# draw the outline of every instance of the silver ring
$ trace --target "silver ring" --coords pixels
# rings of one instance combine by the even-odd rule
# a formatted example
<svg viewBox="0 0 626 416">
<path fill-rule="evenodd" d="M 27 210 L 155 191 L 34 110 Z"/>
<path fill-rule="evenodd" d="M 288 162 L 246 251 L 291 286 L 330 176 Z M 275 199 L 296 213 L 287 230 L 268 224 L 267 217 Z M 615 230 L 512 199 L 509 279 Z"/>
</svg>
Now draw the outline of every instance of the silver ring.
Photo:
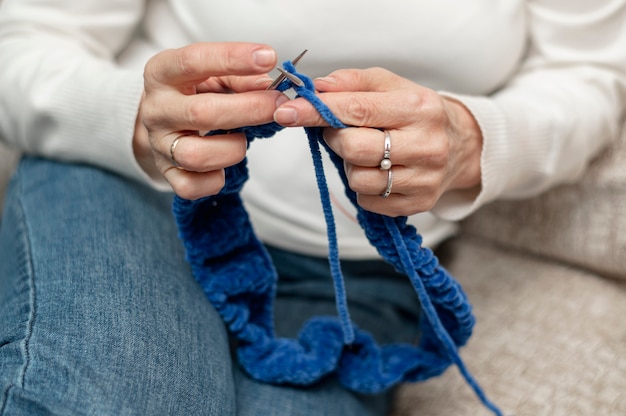
<svg viewBox="0 0 626 416">
<path fill-rule="evenodd" d="M 384 150 L 383 157 L 380 163 L 380 170 L 388 170 L 392 168 L 392 163 L 390 159 L 391 145 L 391 137 L 389 132 L 386 129 L 384 132 Z"/>
<path fill-rule="evenodd" d="M 383 198 L 387 198 L 391 193 L 393 182 L 393 174 L 391 168 L 387 169 L 388 174 L 387 185 L 385 190 L 380 196 Z"/>
<path fill-rule="evenodd" d="M 176 160 L 175 155 L 175 150 L 178 143 L 181 138 L 187 136 L 186 133 L 175 138 L 171 144 L 170 149 L 170 157 L 172 162 L 175 167 L 179 169 L 183 169 L 180 165 Z"/>
</svg>

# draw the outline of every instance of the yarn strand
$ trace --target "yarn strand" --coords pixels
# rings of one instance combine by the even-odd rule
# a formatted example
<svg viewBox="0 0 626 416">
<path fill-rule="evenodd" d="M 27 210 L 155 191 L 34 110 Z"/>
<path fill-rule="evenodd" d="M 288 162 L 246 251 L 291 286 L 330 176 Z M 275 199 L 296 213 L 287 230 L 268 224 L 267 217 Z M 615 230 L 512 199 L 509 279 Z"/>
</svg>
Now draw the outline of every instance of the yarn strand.
<svg viewBox="0 0 626 416">
<path fill-rule="evenodd" d="M 329 245 L 329 264 L 334 285 L 337 311 L 340 319 L 344 338 L 344 343 L 347 345 L 353 344 L 355 336 L 349 312 L 344 280 L 340 263 L 338 245 L 334 217 L 330 200 L 330 196 L 325 178 L 321 154 L 318 141 L 315 137 L 309 137 L 309 145 L 311 150 L 318 187 L 327 229 L 327 234 Z"/>
<path fill-rule="evenodd" d="M 483 404 L 497 416 L 504 416 L 499 408 L 489 400 L 483 390 L 467 368 L 459 354 L 454 342 L 441 322 L 423 283 L 417 274 L 404 240 L 396 224 L 391 217 L 383 217 L 386 226 L 400 254 L 400 259 L 421 303 L 423 311 L 429 323 L 433 328 L 434 332 L 440 343 L 445 349 L 448 355 L 458 368 L 461 374 Z"/>
</svg>

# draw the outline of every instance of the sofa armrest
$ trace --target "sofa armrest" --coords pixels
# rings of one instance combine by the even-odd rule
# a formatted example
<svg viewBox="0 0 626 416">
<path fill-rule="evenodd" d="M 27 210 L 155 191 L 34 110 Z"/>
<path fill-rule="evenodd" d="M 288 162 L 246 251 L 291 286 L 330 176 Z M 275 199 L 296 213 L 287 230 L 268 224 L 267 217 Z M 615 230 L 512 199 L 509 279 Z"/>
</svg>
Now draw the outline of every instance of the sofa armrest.
<svg viewBox="0 0 626 416">
<path fill-rule="evenodd" d="M 626 123 L 620 139 L 593 161 L 582 180 L 578 184 L 560 186 L 532 199 L 516 201 L 498 201 L 482 208 L 462 223 L 462 232 L 489 239 L 500 245 L 548 257 L 594 271 L 604 276 L 626 278 Z"/>
</svg>

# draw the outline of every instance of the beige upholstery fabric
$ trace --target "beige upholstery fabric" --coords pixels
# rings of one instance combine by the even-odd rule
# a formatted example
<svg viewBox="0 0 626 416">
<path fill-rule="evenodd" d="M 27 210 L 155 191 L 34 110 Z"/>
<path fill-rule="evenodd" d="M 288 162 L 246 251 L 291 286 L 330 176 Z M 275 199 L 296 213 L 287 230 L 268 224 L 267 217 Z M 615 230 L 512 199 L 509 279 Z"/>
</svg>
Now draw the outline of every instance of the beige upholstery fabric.
<svg viewBox="0 0 626 416">
<path fill-rule="evenodd" d="M 626 416 L 626 281 L 606 279 L 548 260 L 495 246 L 490 242 L 462 235 L 450 244 L 450 254 L 446 262 L 449 270 L 463 285 L 473 305 L 477 321 L 476 330 L 468 346 L 462 349 L 462 355 L 469 368 L 490 397 L 507 415 L 524 416 Z M 454 366 L 440 377 L 423 383 L 403 386 L 399 392 L 394 416 L 472 416 L 489 415 L 462 379 Z"/>
<path fill-rule="evenodd" d="M 466 232 L 488 238 L 503 245 L 553 258 L 607 275 L 626 278 L 626 126 L 623 130 L 622 140 L 613 146 L 594 162 L 580 184 L 561 186 L 538 197 L 524 201 L 502 201 L 486 206 L 465 221 L 463 225 Z"/>
<path fill-rule="evenodd" d="M 4 198 L 4 193 L 11 174 L 17 162 L 18 157 L 17 152 L 7 147 L 0 141 L 0 217 L 1 215 Z"/>
</svg>

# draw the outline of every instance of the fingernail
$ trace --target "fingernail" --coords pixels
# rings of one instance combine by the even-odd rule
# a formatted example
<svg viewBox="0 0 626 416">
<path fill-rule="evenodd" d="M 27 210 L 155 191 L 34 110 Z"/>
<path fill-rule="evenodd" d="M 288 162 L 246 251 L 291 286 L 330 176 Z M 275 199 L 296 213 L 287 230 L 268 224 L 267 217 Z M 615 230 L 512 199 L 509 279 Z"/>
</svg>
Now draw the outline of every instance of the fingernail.
<svg viewBox="0 0 626 416">
<path fill-rule="evenodd" d="M 260 86 L 268 84 L 268 85 L 272 83 L 273 81 L 273 79 L 272 78 L 268 76 L 263 76 L 265 77 L 261 77 L 256 80 L 255 81 L 255 85 L 259 85 Z"/>
<path fill-rule="evenodd" d="M 321 77 L 315 78 L 315 81 L 320 81 L 333 84 L 336 84 L 337 82 L 335 78 L 330 76 L 325 76 L 327 77 Z"/>
<path fill-rule="evenodd" d="M 290 99 L 290 98 L 284 94 L 281 94 L 276 100 L 276 107 L 280 107 L 283 104 L 291 100 Z"/>
<path fill-rule="evenodd" d="M 274 113 L 274 120 L 278 123 L 282 125 L 288 125 L 295 124 L 297 120 L 297 112 L 295 109 L 288 107 L 278 108 Z"/>
<path fill-rule="evenodd" d="M 273 65 L 276 60 L 276 55 L 274 50 L 270 49 L 258 49 L 253 54 L 253 59 L 255 63 L 259 66 L 265 67 Z"/>
</svg>

